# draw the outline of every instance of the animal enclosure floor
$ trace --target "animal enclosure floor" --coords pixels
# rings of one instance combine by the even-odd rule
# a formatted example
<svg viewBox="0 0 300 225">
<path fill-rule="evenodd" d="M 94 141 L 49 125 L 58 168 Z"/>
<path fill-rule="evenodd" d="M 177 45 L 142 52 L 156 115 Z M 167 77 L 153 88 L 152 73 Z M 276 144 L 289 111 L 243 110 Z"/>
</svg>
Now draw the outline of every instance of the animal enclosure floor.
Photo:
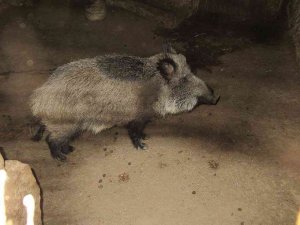
<svg viewBox="0 0 300 225">
<path fill-rule="evenodd" d="M 44 225 L 210 225 L 294 225 L 300 202 L 300 120 L 299 113 L 300 79 L 292 47 L 285 43 L 274 45 L 255 44 L 242 50 L 221 57 L 223 64 L 212 68 L 212 73 L 200 71 L 196 74 L 211 85 L 222 96 L 218 106 L 202 106 L 189 113 L 154 121 L 145 129 L 150 138 L 146 142 L 149 147 L 147 151 L 137 151 L 132 146 L 124 128 L 114 128 L 95 136 L 86 134 L 73 143 L 76 150 L 69 155 L 66 163 L 57 162 L 51 158 L 45 142 L 35 143 L 29 140 L 30 131 L 25 125 L 30 119 L 30 112 L 28 106 L 28 98 L 32 91 L 46 80 L 52 68 L 73 60 L 112 52 L 146 56 L 159 52 L 162 39 L 154 34 L 155 24 L 146 20 L 122 11 L 110 11 L 105 21 L 92 23 L 85 20 L 83 15 L 68 8 L 41 6 L 34 9 L 23 10 L 6 7 L 0 8 L 0 103 L 1 127 L 0 144 L 8 159 L 16 159 L 31 165 L 37 176 L 43 192 Z"/>
</svg>

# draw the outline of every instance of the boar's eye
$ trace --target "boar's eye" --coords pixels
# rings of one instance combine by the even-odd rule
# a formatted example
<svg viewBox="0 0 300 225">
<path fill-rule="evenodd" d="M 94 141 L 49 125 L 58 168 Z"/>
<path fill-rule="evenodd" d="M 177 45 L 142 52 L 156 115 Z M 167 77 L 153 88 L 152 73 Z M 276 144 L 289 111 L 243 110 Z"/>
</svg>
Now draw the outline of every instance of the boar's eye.
<svg viewBox="0 0 300 225">
<path fill-rule="evenodd" d="M 181 77 L 181 82 L 184 83 L 188 82 L 188 78 L 187 77 L 183 77 L 182 79 Z"/>
</svg>

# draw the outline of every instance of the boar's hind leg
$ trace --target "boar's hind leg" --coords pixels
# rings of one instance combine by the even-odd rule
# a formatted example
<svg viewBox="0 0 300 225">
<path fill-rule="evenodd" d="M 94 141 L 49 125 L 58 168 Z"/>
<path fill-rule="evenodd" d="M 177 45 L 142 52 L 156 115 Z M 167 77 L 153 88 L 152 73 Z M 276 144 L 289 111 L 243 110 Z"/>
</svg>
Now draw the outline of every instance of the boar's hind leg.
<svg viewBox="0 0 300 225">
<path fill-rule="evenodd" d="M 34 135 L 31 139 L 32 141 L 36 141 L 37 142 L 41 140 L 43 136 L 45 129 L 46 128 L 45 125 L 39 125 L 39 126 L 35 134 Z"/>
<path fill-rule="evenodd" d="M 47 136 L 46 141 L 49 147 L 52 157 L 56 159 L 61 161 L 65 161 L 66 160 L 66 156 L 65 155 L 73 151 L 73 147 L 69 145 L 69 142 L 74 138 L 77 133 L 78 129 L 76 125 L 72 124 L 49 124 L 48 123 L 47 128 L 49 130 L 50 134 Z"/>
<path fill-rule="evenodd" d="M 129 136 L 135 148 L 138 149 L 146 150 L 147 148 L 146 144 L 141 141 L 146 139 L 146 136 L 144 132 L 143 132 L 145 127 L 148 122 L 149 121 L 133 121 L 129 123 L 128 124 L 126 127 L 128 131 Z"/>
</svg>

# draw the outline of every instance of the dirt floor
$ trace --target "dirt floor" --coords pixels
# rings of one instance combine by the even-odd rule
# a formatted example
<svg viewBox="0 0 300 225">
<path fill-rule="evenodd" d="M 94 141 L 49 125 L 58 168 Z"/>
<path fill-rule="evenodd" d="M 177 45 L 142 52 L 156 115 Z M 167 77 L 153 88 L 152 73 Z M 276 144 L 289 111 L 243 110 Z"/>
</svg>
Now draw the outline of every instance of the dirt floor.
<svg viewBox="0 0 300 225">
<path fill-rule="evenodd" d="M 31 119 L 28 103 L 28 98 L 32 91 L 46 80 L 53 68 L 76 59 L 114 52 L 146 56 L 159 52 L 163 39 L 155 34 L 156 24 L 123 11 L 109 11 L 107 18 L 101 22 L 87 22 L 80 10 L 73 10 L 67 8 L 42 5 L 34 9 L 18 9 L 0 6 L 0 122 L 1 127 L 0 145 L 7 158 L 20 160 L 31 165 L 39 180 L 43 193 L 43 208 L 45 225 L 206 225 L 294 225 L 300 203 L 300 120 L 299 113 L 300 79 L 292 47 L 284 42 L 276 44 L 255 44 L 220 58 L 222 64 L 210 68 L 212 73 L 199 70 L 197 74 L 211 85 L 223 97 L 217 106 L 201 106 L 191 113 L 154 121 L 148 125 L 146 132 L 149 136 L 147 151 L 135 151 L 124 128 L 117 128 L 108 130 L 96 136 L 86 134 L 74 143 L 76 151 L 68 156 L 68 160 L 65 164 L 52 159 L 45 142 L 34 143 L 29 138 L 32 131 L 29 126 Z"/>
</svg>

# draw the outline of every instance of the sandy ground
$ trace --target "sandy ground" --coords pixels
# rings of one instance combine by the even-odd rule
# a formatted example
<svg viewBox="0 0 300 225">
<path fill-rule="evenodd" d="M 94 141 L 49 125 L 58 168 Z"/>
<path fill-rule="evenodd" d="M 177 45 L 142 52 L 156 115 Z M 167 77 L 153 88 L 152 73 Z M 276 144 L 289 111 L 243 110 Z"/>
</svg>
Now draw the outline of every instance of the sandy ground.
<svg viewBox="0 0 300 225">
<path fill-rule="evenodd" d="M 0 62 L 0 110 L 2 130 L 0 144 L 7 158 L 20 160 L 30 164 L 38 177 L 43 193 L 43 203 L 44 221 L 46 225 L 210 225 L 294 225 L 300 202 L 300 138 L 299 74 L 292 47 L 283 43 L 275 45 L 253 45 L 249 48 L 221 57 L 223 64 L 212 68 L 212 73 L 199 71 L 198 75 L 213 86 L 222 97 L 218 106 L 202 106 L 190 113 L 151 122 L 147 128 L 149 151 L 136 151 L 131 144 L 126 132 L 123 128 L 114 128 L 95 136 L 87 134 L 75 141 L 76 151 L 69 156 L 66 163 L 57 162 L 51 158 L 45 142 L 34 143 L 29 140 L 30 130 L 21 126 L 30 120 L 30 114 L 27 103 L 28 97 L 34 88 L 42 84 L 50 74 L 48 70 L 62 64 L 79 58 L 92 57 L 99 54 L 115 52 L 146 56 L 157 53 L 160 49 L 162 39 L 153 33 L 155 24 L 130 14 L 118 11 L 110 12 L 105 21 L 91 23 L 86 21 L 80 12 L 59 8 L 41 6 L 33 10 L 1 9 Z M 5 139 L 3 133 L 9 134 L 7 126 L 19 127 L 24 131 L 20 134 Z"/>
</svg>

